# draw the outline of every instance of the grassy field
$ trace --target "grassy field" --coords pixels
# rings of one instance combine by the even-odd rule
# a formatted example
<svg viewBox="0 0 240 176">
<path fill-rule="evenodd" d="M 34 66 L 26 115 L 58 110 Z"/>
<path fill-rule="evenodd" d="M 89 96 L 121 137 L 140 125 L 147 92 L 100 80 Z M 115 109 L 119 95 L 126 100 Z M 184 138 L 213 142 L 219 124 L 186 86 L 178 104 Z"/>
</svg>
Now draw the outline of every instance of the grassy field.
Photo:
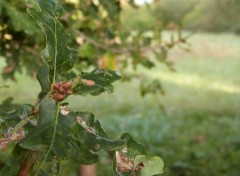
<svg viewBox="0 0 240 176">
<path fill-rule="evenodd" d="M 165 162 L 165 173 L 162 175 L 171 176 L 240 176 L 240 170 L 240 96 L 240 37 L 232 34 L 196 34 L 189 41 L 192 45 L 192 51 L 188 53 L 176 48 L 169 53 L 169 59 L 174 61 L 177 72 L 171 72 L 163 65 L 159 65 L 155 68 L 151 70 L 147 70 L 140 68 L 136 71 L 151 79 L 160 79 L 166 93 L 164 96 L 148 95 L 145 98 L 140 96 L 138 87 L 139 81 L 134 79 L 130 82 L 119 82 L 115 84 L 115 92 L 112 94 L 106 94 L 96 97 L 89 96 L 83 97 L 71 97 L 70 102 L 70 106 L 73 110 L 92 111 L 102 123 L 104 128 L 108 131 L 111 137 L 118 137 L 119 132 L 129 132 L 146 147 L 149 154 L 161 156 Z M 33 103 L 36 97 L 36 93 L 40 90 L 37 82 L 24 75 L 17 75 L 18 82 L 14 83 L 6 80 L 3 84 L 9 85 L 9 88 L 4 88 L 0 90 L 0 102 L 10 96 L 14 96 L 14 103 Z M 104 164 L 99 164 L 99 176 L 112 176 L 109 162 L 103 154 L 102 159 Z M 0 59 L 0 66 L 4 66 L 3 60 Z M 70 170 L 74 167 L 71 164 Z M 0 80 L 0 84 L 4 80 Z"/>
</svg>

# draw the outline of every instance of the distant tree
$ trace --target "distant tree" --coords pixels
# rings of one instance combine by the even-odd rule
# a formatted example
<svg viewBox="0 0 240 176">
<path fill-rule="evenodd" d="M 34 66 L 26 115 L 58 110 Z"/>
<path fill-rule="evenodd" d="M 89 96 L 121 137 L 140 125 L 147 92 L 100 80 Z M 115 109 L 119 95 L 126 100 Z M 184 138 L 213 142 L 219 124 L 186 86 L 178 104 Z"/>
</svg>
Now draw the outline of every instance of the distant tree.
<svg viewBox="0 0 240 176">
<path fill-rule="evenodd" d="M 189 29 L 214 32 L 231 32 L 240 33 L 240 17 L 239 19 L 240 11 L 240 1 L 238 0 L 220 0 L 202 1 L 198 0 L 200 1 L 197 1 L 193 9 L 187 14 L 183 20 L 186 28 Z"/>
<path fill-rule="evenodd" d="M 211 0 L 207 1 L 199 0 L 155 0 L 153 4 L 151 5 L 153 10 L 154 17 L 158 20 L 162 21 L 163 28 L 172 28 L 175 26 L 180 27 L 184 30 L 204 31 L 215 32 L 231 32 L 240 33 L 240 20 L 239 16 L 240 8 L 240 0 Z"/>
<path fill-rule="evenodd" d="M 183 20 L 188 13 L 192 11 L 192 10 L 196 4 L 196 0 L 155 0 L 152 8 L 153 8 L 154 16 L 163 22 L 163 26 L 166 27 L 169 25 L 173 24 L 177 25 L 181 27 L 183 24 Z"/>
</svg>

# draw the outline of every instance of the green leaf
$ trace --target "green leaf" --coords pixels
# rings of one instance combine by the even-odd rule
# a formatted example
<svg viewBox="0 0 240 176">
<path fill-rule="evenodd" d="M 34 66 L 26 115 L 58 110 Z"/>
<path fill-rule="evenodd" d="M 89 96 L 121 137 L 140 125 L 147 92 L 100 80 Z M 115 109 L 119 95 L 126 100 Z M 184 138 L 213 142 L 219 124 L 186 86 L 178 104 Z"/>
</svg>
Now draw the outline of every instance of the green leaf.
<svg viewBox="0 0 240 176">
<path fill-rule="evenodd" d="M 113 20 L 119 20 L 119 14 L 121 10 L 120 2 L 118 1 L 111 1 L 101 0 L 99 1 L 100 3 L 108 13 L 108 17 Z"/>
<path fill-rule="evenodd" d="M 38 25 L 42 30 L 46 37 L 46 46 L 44 50 L 42 52 L 42 59 L 48 64 L 49 64 L 51 70 L 55 70 L 53 72 L 63 73 L 63 72 L 67 71 L 72 68 L 75 61 L 78 57 L 79 55 L 77 51 L 78 50 L 68 48 L 66 43 L 68 39 L 69 35 L 65 33 L 63 28 L 59 20 L 58 19 L 63 13 L 63 9 L 57 0 L 37 0 L 38 6 L 39 4 L 40 11 L 32 10 L 33 9 L 28 9 L 28 13 L 31 15 Z"/>
<path fill-rule="evenodd" d="M 98 135 L 103 136 L 101 137 L 107 138 L 107 134 L 106 133 L 102 128 L 99 121 L 97 119 L 95 122 L 94 117 L 94 115 L 90 112 L 76 112 L 76 115 L 82 118 L 82 120 L 86 123 L 86 127 L 90 128 L 89 127 L 95 128 L 94 129 Z"/>
<path fill-rule="evenodd" d="M 2 120 L 1 126 L 3 125 L 9 127 L 14 127 L 16 126 L 18 122 L 27 117 L 31 115 L 33 108 L 33 106 L 28 104 L 23 104 L 25 105 L 21 105 L 16 111 L 9 113 L 0 112 L 0 119 L 2 119 L 1 122 Z"/>
<path fill-rule="evenodd" d="M 95 49 L 93 46 L 87 43 L 85 44 L 83 44 L 79 49 L 80 56 L 83 57 L 91 58 L 94 57 L 95 53 L 94 49 Z"/>
<path fill-rule="evenodd" d="M 131 135 L 127 133 L 123 133 L 120 138 L 121 139 L 125 141 L 125 144 L 128 149 L 128 156 L 132 157 L 136 157 L 134 156 L 142 154 L 146 155 L 146 153 L 144 147 L 140 144 L 135 141 Z"/>
<path fill-rule="evenodd" d="M 25 139 L 20 142 L 20 145 L 24 148 L 26 148 L 32 150 L 39 150 L 43 149 L 47 146 L 50 146 L 51 142 L 55 140 L 55 136 L 58 120 L 58 106 L 55 100 L 49 98 L 45 98 L 40 102 L 39 109 L 39 123 L 37 127 L 32 130 L 28 132 Z"/>
<path fill-rule="evenodd" d="M 69 113 L 66 115 L 61 114 L 59 105 L 55 100 L 49 98 L 45 98 L 40 102 L 39 109 L 39 122 L 38 126 L 29 131 L 25 138 L 20 142 L 20 146 L 27 149 L 40 152 L 42 153 L 43 157 L 42 163 L 39 166 L 38 173 L 43 166 L 45 162 L 54 158 L 60 160 L 67 159 L 68 153 L 71 148 L 70 139 L 71 141 L 71 130 L 76 123 L 74 113 Z"/>
<path fill-rule="evenodd" d="M 38 126 L 29 132 L 24 140 L 21 141 L 20 144 L 23 147 L 31 150 L 44 151 L 48 153 L 52 152 L 56 154 L 58 158 L 63 159 L 67 157 L 67 153 L 70 148 L 70 144 L 69 143 L 71 128 L 76 124 L 75 119 L 74 113 L 70 113 L 67 115 L 62 115 L 59 111 L 58 105 L 55 100 L 46 98 L 41 101 L 39 108 L 39 122 Z"/>
<path fill-rule="evenodd" d="M 37 79 L 39 82 L 41 86 L 41 91 L 39 95 L 40 100 L 41 99 L 49 92 L 51 88 L 51 84 L 49 78 L 49 69 L 47 64 L 45 62 L 44 64 L 40 70 L 38 71 L 37 75 Z"/>
<path fill-rule="evenodd" d="M 121 78 L 118 73 L 113 71 L 109 70 L 96 69 L 90 73 L 83 73 L 80 75 L 82 79 L 93 81 L 94 81 L 95 84 L 90 86 L 83 83 L 78 84 L 73 90 L 74 94 L 87 95 L 85 94 L 98 95 L 106 91 L 106 92 L 111 93 L 113 92 L 113 88 L 112 83 L 120 79 Z"/>
<path fill-rule="evenodd" d="M 154 53 L 156 58 L 159 62 L 164 62 L 162 63 L 166 62 L 167 54 L 167 50 L 164 48 L 163 48 L 159 51 L 155 51 Z"/>
<path fill-rule="evenodd" d="M 142 97 L 143 96 L 144 96 L 148 94 L 155 94 L 159 93 L 163 95 L 165 93 L 162 87 L 160 80 L 156 79 L 152 80 L 149 80 L 149 78 L 146 78 L 142 80 L 141 83 L 140 88 Z"/>
<path fill-rule="evenodd" d="M 138 155 L 135 157 L 134 164 L 134 168 L 135 168 L 139 165 L 137 164 L 143 163 L 143 167 L 140 171 L 141 176 L 152 176 L 158 174 L 162 174 L 163 172 L 164 163 L 163 162 L 161 158 L 159 157 L 150 157 L 150 158 L 145 155 Z"/>
<path fill-rule="evenodd" d="M 134 169 L 134 158 L 138 155 L 145 155 L 146 153 L 142 145 L 137 143 L 132 137 L 130 134 L 126 133 L 123 133 L 120 138 L 125 142 L 125 146 L 120 150 L 117 150 L 113 159 L 113 171 L 116 176 L 130 176 L 135 172 Z"/>
<path fill-rule="evenodd" d="M 95 123 L 93 114 L 86 112 L 79 112 L 77 113 L 76 113 L 79 125 L 75 126 L 73 130 L 73 133 L 77 141 L 81 142 L 85 145 L 91 150 L 95 152 L 102 150 L 111 151 L 123 146 L 124 142 L 120 140 L 111 140 L 107 138 L 106 134 L 97 120 Z"/>
<path fill-rule="evenodd" d="M 75 72 L 71 71 L 69 72 L 68 72 L 61 74 L 61 78 L 60 76 L 59 82 L 64 81 L 62 80 L 66 81 L 73 80 L 77 78 L 77 74 Z"/>
<path fill-rule="evenodd" d="M 147 36 L 143 36 L 143 41 L 144 45 L 150 45 L 152 41 L 152 37 Z"/>
<path fill-rule="evenodd" d="M 98 155 L 91 151 L 87 146 L 82 143 L 78 141 L 74 141 L 73 143 L 72 141 L 72 148 L 68 155 L 69 159 L 70 159 L 80 164 L 91 164 L 96 163 L 100 160 L 99 159 Z"/>
</svg>

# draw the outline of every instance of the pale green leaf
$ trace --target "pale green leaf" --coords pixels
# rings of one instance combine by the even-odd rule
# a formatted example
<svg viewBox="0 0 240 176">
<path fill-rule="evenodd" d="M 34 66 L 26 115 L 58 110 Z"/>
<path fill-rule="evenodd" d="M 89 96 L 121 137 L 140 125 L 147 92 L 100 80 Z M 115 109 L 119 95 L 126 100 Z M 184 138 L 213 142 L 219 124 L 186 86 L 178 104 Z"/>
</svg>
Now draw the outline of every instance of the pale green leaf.
<svg viewBox="0 0 240 176">
<path fill-rule="evenodd" d="M 139 165 L 137 164 L 143 163 L 144 166 L 140 171 L 141 176 L 152 176 L 158 174 L 162 174 L 163 172 L 164 163 L 160 157 L 148 157 L 145 155 L 137 155 L 134 160 L 134 168 L 135 168 Z"/>
</svg>

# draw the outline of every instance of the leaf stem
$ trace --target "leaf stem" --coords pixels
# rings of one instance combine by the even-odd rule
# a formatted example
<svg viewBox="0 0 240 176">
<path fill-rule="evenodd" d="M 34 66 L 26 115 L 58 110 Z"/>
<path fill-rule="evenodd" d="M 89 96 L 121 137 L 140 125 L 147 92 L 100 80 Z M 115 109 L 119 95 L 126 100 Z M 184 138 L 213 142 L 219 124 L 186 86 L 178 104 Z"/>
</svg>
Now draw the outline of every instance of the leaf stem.
<svg viewBox="0 0 240 176">
<path fill-rule="evenodd" d="M 55 118 L 54 127 L 53 134 L 50 146 L 45 156 L 44 157 L 44 158 L 37 171 L 35 175 L 33 176 L 37 176 L 39 173 L 41 169 L 44 165 L 48 156 L 50 153 L 53 147 L 55 140 L 57 128 L 58 120 L 59 112 L 60 108 L 60 104 L 58 101 L 57 106 L 57 110 Z"/>
</svg>

